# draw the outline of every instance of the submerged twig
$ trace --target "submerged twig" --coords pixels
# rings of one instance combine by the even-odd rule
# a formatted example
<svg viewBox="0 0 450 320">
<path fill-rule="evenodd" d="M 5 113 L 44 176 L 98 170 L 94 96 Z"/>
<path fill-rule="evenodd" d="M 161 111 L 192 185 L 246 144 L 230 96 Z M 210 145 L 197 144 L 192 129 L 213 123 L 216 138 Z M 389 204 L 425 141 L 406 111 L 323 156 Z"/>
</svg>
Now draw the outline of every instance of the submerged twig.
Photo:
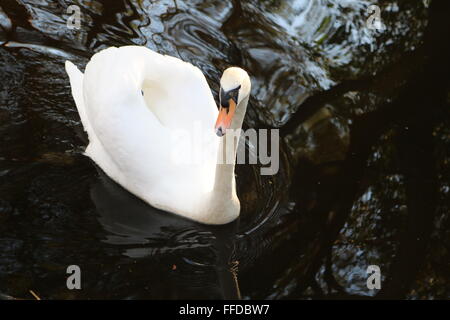
<svg viewBox="0 0 450 320">
<path fill-rule="evenodd" d="M 33 290 L 29 290 L 29 291 L 33 296 L 36 300 L 41 300 L 41 299 Z"/>
</svg>

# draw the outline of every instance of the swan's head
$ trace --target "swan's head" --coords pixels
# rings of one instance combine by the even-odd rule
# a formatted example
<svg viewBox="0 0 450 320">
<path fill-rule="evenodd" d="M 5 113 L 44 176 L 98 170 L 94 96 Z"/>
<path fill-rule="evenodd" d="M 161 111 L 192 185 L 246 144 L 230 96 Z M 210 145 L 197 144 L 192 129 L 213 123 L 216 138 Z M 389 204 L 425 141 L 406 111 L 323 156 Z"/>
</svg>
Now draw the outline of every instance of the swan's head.
<svg viewBox="0 0 450 320">
<path fill-rule="evenodd" d="M 251 89 L 251 84 L 250 79 L 246 71 L 237 67 L 230 67 L 224 71 L 220 81 L 220 92 L 219 96 L 220 102 L 219 114 L 215 125 L 216 133 L 219 137 L 225 135 L 226 130 L 233 127 L 233 123 L 239 124 L 238 127 L 242 125 L 243 118 L 246 110 L 248 99 Z"/>
</svg>

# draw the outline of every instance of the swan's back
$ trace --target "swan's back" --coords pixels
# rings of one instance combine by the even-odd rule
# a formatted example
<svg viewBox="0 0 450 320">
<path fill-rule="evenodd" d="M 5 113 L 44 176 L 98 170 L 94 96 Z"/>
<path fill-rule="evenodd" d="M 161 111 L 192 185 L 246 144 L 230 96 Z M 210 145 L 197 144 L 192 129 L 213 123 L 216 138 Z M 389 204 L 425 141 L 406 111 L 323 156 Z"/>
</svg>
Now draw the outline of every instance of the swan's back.
<svg viewBox="0 0 450 320">
<path fill-rule="evenodd" d="M 72 91 L 82 123 L 88 135 L 90 142 L 86 152 L 110 177 L 130 191 L 156 207 L 171 211 L 179 212 L 184 210 L 195 211 L 202 193 L 206 193 L 213 188 L 218 141 L 214 134 L 214 123 L 217 116 L 217 109 L 209 87 L 201 71 L 197 68 L 176 58 L 161 55 L 143 47 L 128 46 L 119 48 L 109 48 L 94 55 L 88 64 L 84 75 L 70 62 L 66 62 L 66 70 L 70 77 Z M 188 159 L 183 159 L 182 147 L 189 149 L 188 141 L 199 137 L 193 135 L 198 133 L 205 142 L 199 146 L 208 154 L 202 158 L 209 160 L 196 164 Z M 177 146 L 176 137 L 181 142 Z M 169 207 L 173 203 L 177 208 Z"/>
</svg>

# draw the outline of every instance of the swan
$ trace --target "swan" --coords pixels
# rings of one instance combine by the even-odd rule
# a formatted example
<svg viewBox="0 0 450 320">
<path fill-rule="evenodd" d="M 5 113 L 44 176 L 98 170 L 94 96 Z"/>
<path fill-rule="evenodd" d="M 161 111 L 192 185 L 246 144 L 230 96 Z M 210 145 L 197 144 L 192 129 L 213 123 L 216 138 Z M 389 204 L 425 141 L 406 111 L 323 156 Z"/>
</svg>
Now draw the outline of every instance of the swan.
<svg viewBox="0 0 450 320">
<path fill-rule="evenodd" d="M 71 61 L 66 61 L 65 68 L 70 80 L 71 91 L 84 129 L 87 133 L 89 142 L 84 154 L 93 160 L 114 181 L 153 207 L 177 214 L 200 223 L 217 225 L 229 223 L 239 217 L 240 203 L 236 193 L 235 164 L 239 135 L 229 132 L 240 132 L 250 96 L 251 82 L 246 71 L 235 66 L 225 70 L 220 80 L 220 105 L 218 109 L 203 73 L 196 67 L 175 57 L 159 54 L 145 47 L 136 46 L 108 47 L 93 55 L 86 67 L 84 75 Z M 224 161 L 225 157 L 233 161 Z"/>
</svg>

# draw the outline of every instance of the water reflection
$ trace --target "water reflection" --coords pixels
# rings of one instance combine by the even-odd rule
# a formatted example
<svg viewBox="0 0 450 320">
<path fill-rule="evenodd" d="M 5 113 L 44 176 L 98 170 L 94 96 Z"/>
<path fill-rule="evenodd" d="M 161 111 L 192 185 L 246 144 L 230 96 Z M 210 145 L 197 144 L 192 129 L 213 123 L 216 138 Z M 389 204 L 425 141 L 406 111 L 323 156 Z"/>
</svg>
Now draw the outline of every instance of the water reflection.
<svg viewBox="0 0 450 320">
<path fill-rule="evenodd" d="M 205 226 L 153 208 L 138 199 L 115 183 L 100 171 L 99 178 L 91 185 L 91 197 L 99 215 L 99 221 L 108 233 L 112 233 L 103 241 L 109 244 L 125 247 L 123 254 L 131 258 L 156 257 L 163 260 L 165 255 L 176 255 L 180 252 L 183 256 L 181 264 L 172 266 L 173 271 L 178 271 L 180 277 L 190 278 L 192 270 L 185 271 L 184 265 L 188 264 L 195 268 L 211 268 L 215 271 L 220 289 L 220 298 L 236 299 L 240 297 L 236 273 L 231 264 L 234 247 L 235 236 L 237 229 L 237 221 L 226 226 L 216 227 Z M 202 258 L 204 249 L 214 251 L 215 260 L 205 262 Z M 192 280 L 185 281 L 187 288 L 179 288 L 184 291 L 192 291 Z M 209 281 L 197 279 L 200 283 Z M 212 290 L 203 286 L 202 290 Z M 211 271 L 206 274 L 210 275 Z"/>
<path fill-rule="evenodd" d="M 0 284 L 0 297 L 14 296 L 28 298 L 30 288 L 44 298 L 218 298 L 242 296 L 246 298 L 355 298 L 368 297 L 450 298 L 448 268 L 449 247 L 448 182 L 449 118 L 448 79 L 448 9 L 446 1 L 380 1 L 385 32 L 374 32 L 365 28 L 369 0 L 186 1 L 176 0 L 109 1 L 103 0 L 76 1 L 83 13 L 81 30 L 70 30 L 65 27 L 69 2 L 19 0 L 0 3 Z M 83 69 L 91 55 L 104 47 L 136 43 L 187 60 L 203 70 L 215 95 L 222 69 L 236 64 L 250 71 L 254 87 L 245 123 L 246 127 L 281 128 L 282 137 L 279 173 L 275 176 L 260 176 L 258 167 L 245 165 L 237 167 L 238 192 L 243 209 L 239 224 L 211 229 L 150 208 L 110 181 L 81 153 L 86 143 L 70 93 L 62 62 L 69 57 Z M 65 266 L 78 263 L 86 275 L 83 293 L 69 292 L 65 289 Z M 370 263 L 379 265 L 383 273 L 383 290 L 367 291 L 365 270 Z"/>
</svg>

